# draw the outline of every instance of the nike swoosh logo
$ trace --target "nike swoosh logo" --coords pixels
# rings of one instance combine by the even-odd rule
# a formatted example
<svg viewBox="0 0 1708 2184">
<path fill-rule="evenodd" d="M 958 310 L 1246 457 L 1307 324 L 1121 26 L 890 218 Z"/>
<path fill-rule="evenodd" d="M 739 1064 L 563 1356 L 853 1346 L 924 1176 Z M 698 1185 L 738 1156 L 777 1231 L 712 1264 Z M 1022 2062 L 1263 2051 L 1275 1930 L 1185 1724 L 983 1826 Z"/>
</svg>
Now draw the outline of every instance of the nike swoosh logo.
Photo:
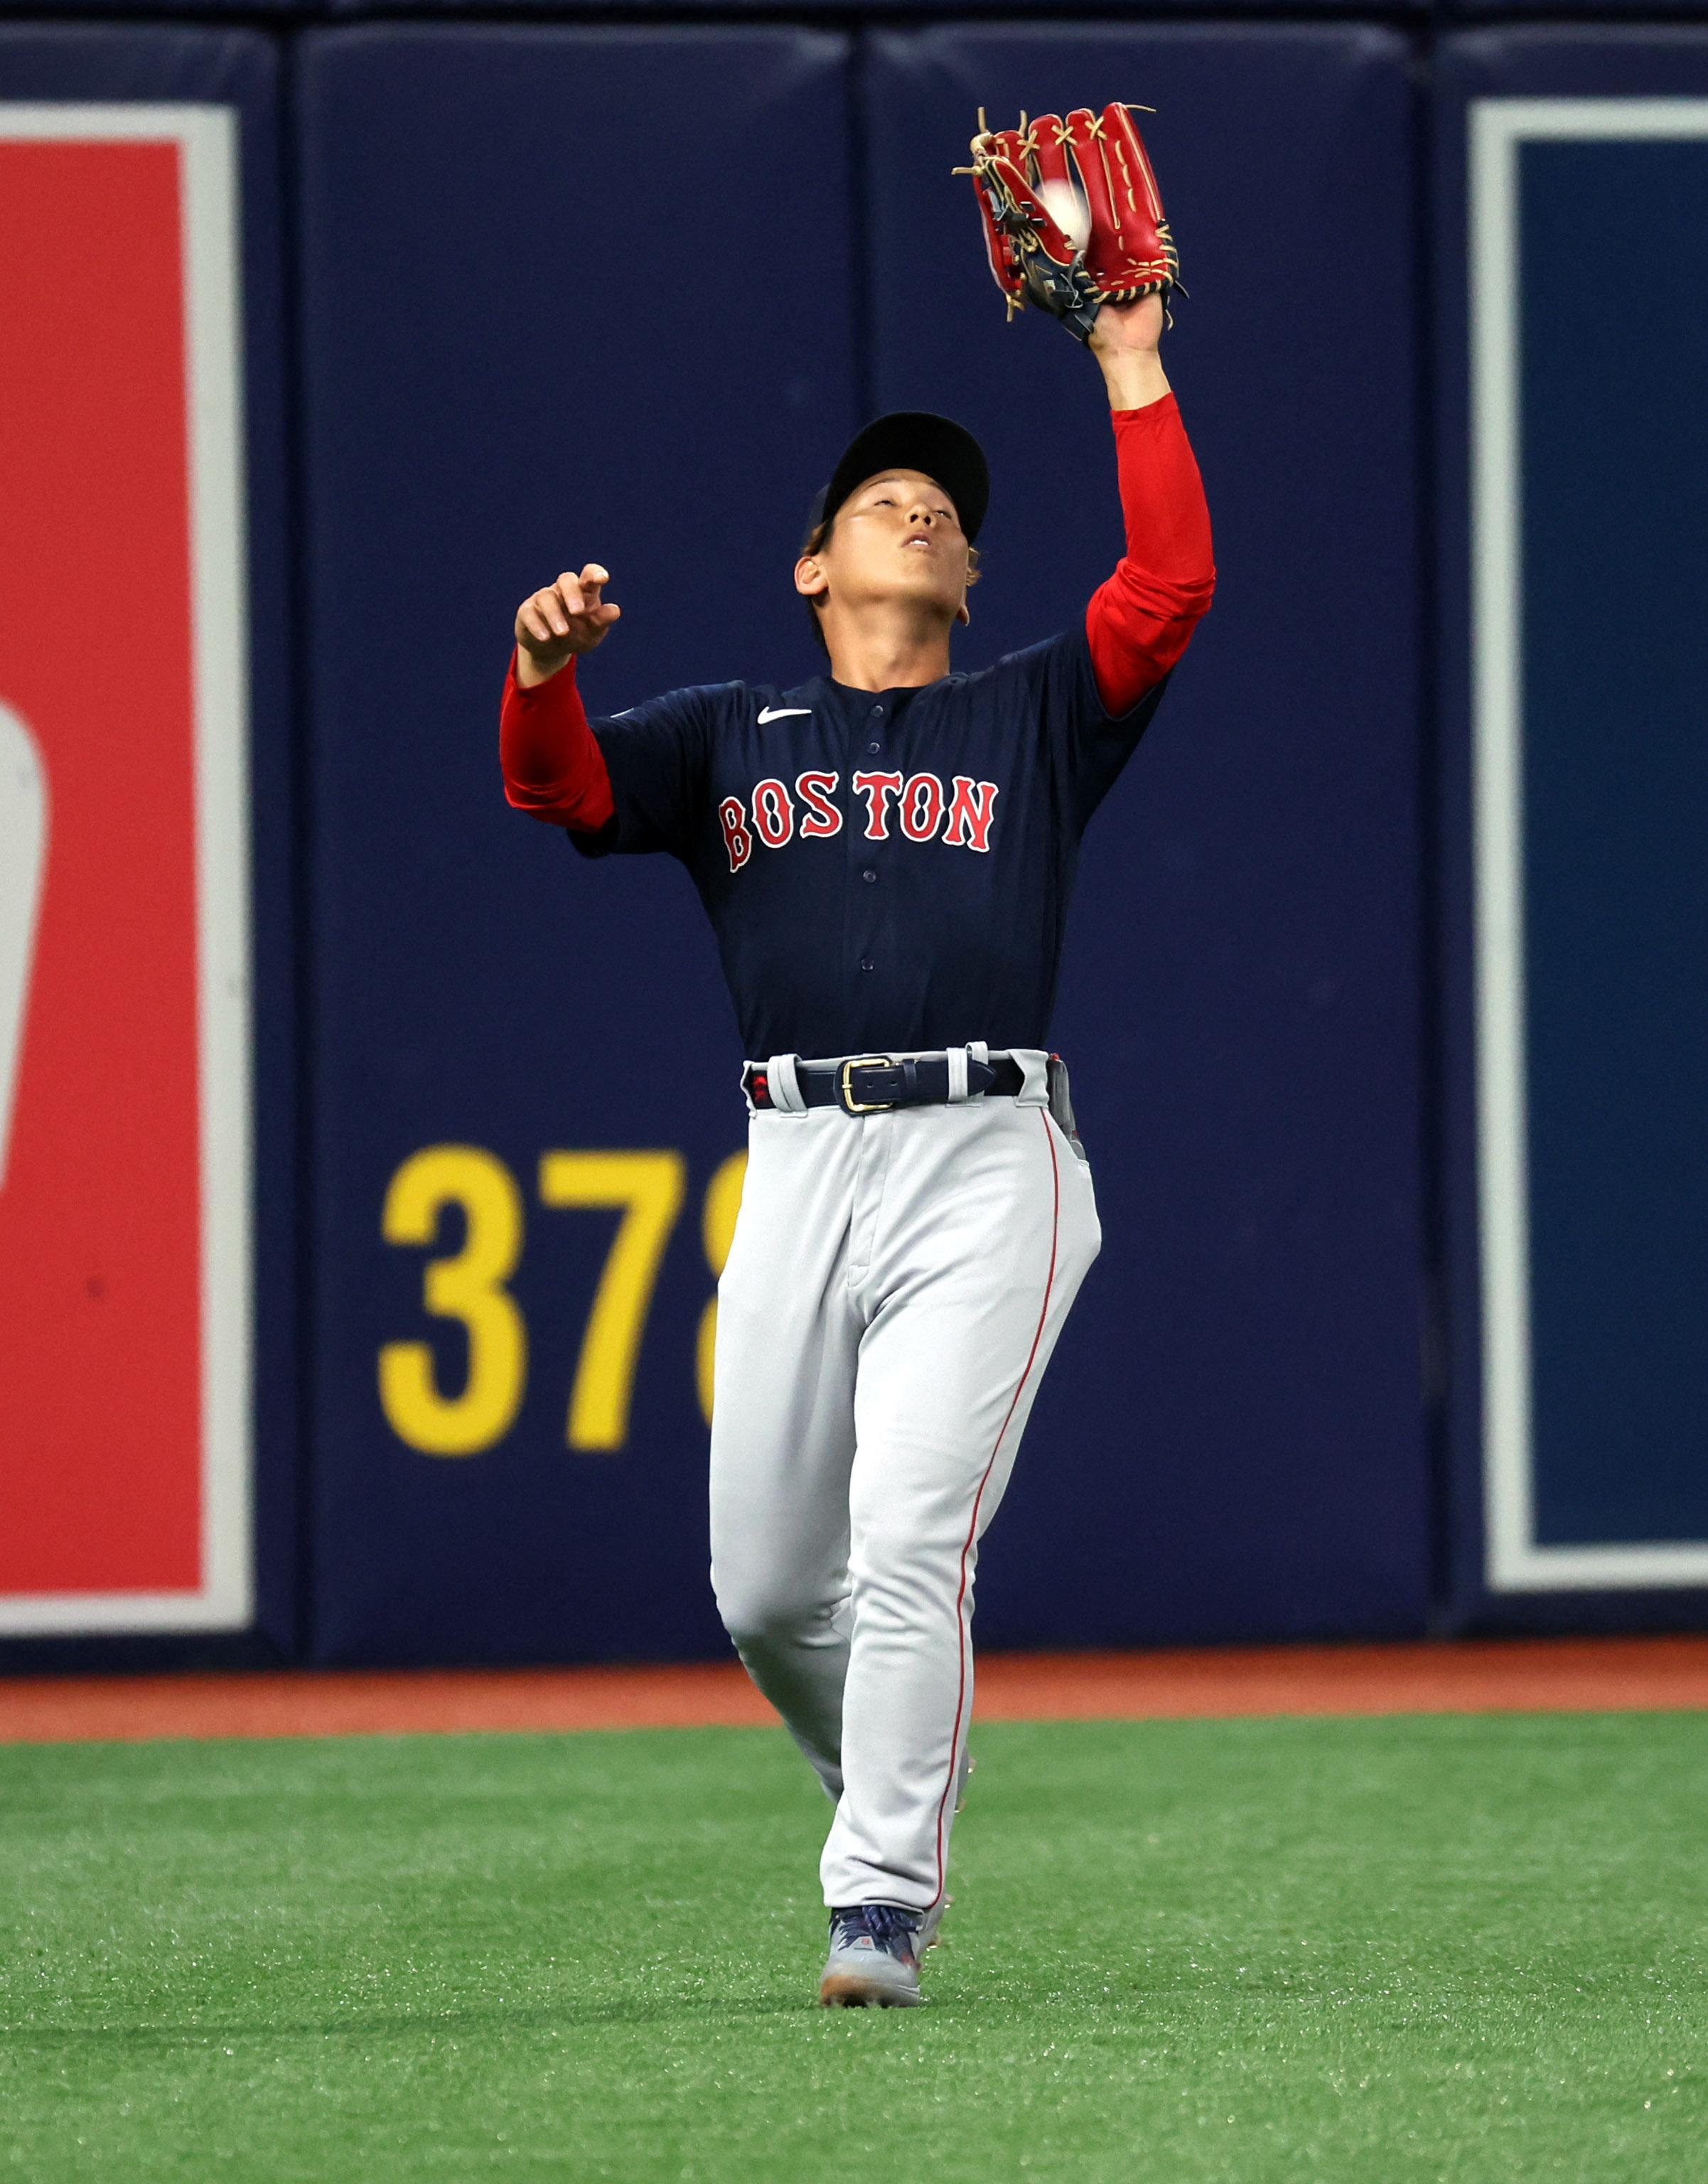
<svg viewBox="0 0 1708 2184">
<path fill-rule="evenodd" d="M 760 710 L 757 716 L 758 724 L 764 725 L 782 718 L 799 716 L 809 716 L 813 709 L 808 708 L 774 708 L 767 707 Z"/>
</svg>

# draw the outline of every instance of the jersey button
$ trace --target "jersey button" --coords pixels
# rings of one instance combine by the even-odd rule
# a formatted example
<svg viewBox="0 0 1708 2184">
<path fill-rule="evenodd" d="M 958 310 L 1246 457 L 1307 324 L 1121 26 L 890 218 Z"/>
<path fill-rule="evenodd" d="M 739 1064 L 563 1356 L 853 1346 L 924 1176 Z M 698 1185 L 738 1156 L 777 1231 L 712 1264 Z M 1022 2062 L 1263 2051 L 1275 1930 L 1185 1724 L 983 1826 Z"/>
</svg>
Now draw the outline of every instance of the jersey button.
<svg viewBox="0 0 1708 2184">
<path fill-rule="evenodd" d="M 861 875 L 864 881 L 867 883 L 875 883 L 878 877 L 876 872 L 870 867 L 864 870 Z"/>
<path fill-rule="evenodd" d="M 870 743 L 868 747 L 870 754 L 877 754 L 881 749 L 881 744 L 879 741 L 874 740 Z"/>
<path fill-rule="evenodd" d="M 875 718 L 882 718 L 884 709 L 881 704 L 871 708 L 871 716 Z"/>
<path fill-rule="evenodd" d="M 875 962 L 870 958 L 861 960 L 860 968 L 864 972 L 872 972 L 875 969 Z"/>
</svg>

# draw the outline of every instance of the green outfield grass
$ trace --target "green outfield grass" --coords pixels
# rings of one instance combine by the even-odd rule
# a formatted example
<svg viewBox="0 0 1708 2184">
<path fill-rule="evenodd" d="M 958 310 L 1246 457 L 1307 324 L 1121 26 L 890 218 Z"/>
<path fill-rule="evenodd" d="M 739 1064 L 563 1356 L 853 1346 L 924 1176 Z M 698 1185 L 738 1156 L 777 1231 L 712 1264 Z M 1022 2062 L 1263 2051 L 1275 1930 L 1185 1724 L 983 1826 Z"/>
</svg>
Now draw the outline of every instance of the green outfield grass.
<svg viewBox="0 0 1708 2184">
<path fill-rule="evenodd" d="M 498 2176 L 659 2184 L 842 2184 L 845 2179 L 1260 2184 L 1708 2180 L 1708 1717 L 1646 1715 L 995 1726 L 975 1736 L 981 1764 L 957 1840 L 956 1898 L 919 2012 L 825 2014 L 813 2005 L 823 1937 L 813 1869 L 827 1809 L 781 1732 L 745 1731 L 6 1748 L 0 1763 L 0 2176 L 357 2184 Z"/>
</svg>

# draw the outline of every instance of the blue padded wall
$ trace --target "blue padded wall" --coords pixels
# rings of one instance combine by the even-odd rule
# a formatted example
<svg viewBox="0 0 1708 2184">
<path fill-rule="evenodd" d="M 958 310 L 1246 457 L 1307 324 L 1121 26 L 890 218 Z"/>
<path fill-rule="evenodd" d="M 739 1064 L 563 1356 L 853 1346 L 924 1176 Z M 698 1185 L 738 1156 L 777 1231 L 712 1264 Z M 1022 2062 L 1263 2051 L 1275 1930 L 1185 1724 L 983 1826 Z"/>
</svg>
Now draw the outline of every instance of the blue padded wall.
<svg viewBox="0 0 1708 2184">
<path fill-rule="evenodd" d="M 1217 600 L 1127 776 L 1093 824 L 1071 924 L 1054 1040 L 1069 1059 L 1104 1215 L 1105 1248 L 1068 1326 L 982 1567 L 980 1633 L 986 1644 L 1102 1643 L 1421 1629 L 1429 1595 L 1428 1517 L 1420 1370 L 1418 652 L 1410 53 L 1400 38 L 1377 30 L 1012 25 L 877 38 L 864 92 L 872 157 L 876 404 L 945 408 L 986 439 L 996 478 L 965 665 L 1045 635 L 1077 616 L 1121 549 L 1110 435 L 1095 364 L 1055 326 L 1026 316 L 1010 326 L 984 265 L 968 183 L 949 176 L 984 104 L 993 121 L 1119 97 L 1159 109 L 1141 120 L 1182 250 L 1187 288 L 1165 356 L 1207 481 L 1221 571 Z M 1305 258 L 1336 273 L 1305 286 Z"/>
<path fill-rule="evenodd" d="M 583 676 L 593 704 L 612 710 L 683 682 L 812 672 L 811 640 L 789 581 L 804 510 L 854 424 L 847 47 L 839 37 L 793 30 L 620 31 L 369 29 L 313 36 L 303 48 L 304 325 L 310 415 L 315 944 L 316 1651 L 324 1660 L 685 1657 L 723 1650 L 706 1580 L 704 1435 L 694 1384 L 695 1329 L 714 1282 L 700 1241 L 701 1193 L 745 1133 L 733 1024 L 699 906 L 681 868 L 654 859 L 584 864 L 559 834 L 506 810 L 496 767 L 497 704 L 517 600 L 565 566 L 603 560 L 626 618 Z M 451 1141 L 483 1148 L 517 1178 L 527 1230 L 514 1290 L 531 1334 L 527 1395 L 514 1426 L 479 1455 L 424 1455 L 391 1431 L 376 1396 L 376 1353 L 387 1341 L 435 1338 L 447 1392 L 464 1372 L 462 1336 L 422 1315 L 423 1251 L 381 1241 L 387 1178 L 420 1149 Z M 565 1446 L 568 1389 L 615 1216 L 543 1210 L 535 1179 L 543 1150 L 637 1148 L 682 1152 L 689 1183 L 646 1330 L 627 1443 L 601 1455 Z M 743 255 L 743 233 L 762 231 L 765 262 Z M 457 1216 L 447 1215 L 441 1253 L 458 1249 Z"/>
<path fill-rule="evenodd" d="M 1544 1549 L 1701 1542 L 1705 1532 L 1700 1456 L 1703 1160 L 1700 859 L 1702 502 L 1708 455 L 1700 418 L 1701 220 L 1708 144 L 1590 138 L 1522 148 L 1516 253 L 1522 486 L 1516 520 L 1522 591 L 1523 878 L 1533 1429 L 1528 1470 L 1538 1546 Z M 1708 1591 L 1604 1586 L 1583 1572 L 1561 1591 L 1492 1591 L 1485 1580 L 1483 1369 L 1474 1032 L 1472 772 L 1467 127 L 1477 100 L 1708 100 L 1708 32 L 1598 26 L 1481 31 L 1444 42 L 1436 90 L 1441 687 L 1441 811 L 1446 1185 L 1451 1318 L 1452 1615 L 1457 1624 L 1509 1628 L 1700 1626 Z M 1577 287 L 1573 263 L 1594 263 L 1598 247 L 1617 252 L 1620 277 L 1605 292 Z"/>
</svg>

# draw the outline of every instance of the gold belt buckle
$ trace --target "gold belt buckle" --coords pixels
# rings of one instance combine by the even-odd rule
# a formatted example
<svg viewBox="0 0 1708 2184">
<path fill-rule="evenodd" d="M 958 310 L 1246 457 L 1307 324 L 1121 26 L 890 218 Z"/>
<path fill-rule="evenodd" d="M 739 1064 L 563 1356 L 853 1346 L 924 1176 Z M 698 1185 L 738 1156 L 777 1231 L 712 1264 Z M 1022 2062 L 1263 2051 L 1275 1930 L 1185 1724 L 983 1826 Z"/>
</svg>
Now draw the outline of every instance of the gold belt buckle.
<svg viewBox="0 0 1708 2184">
<path fill-rule="evenodd" d="M 854 1096 L 851 1084 L 851 1073 L 854 1068 L 871 1064 L 892 1066 L 894 1057 L 889 1055 L 869 1055 L 845 1059 L 840 1068 L 838 1084 L 840 1101 L 845 1112 L 853 1116 L 893 1110 L 898 1103 L 893 1100 L 858 1101 Z"/>
</svg>

